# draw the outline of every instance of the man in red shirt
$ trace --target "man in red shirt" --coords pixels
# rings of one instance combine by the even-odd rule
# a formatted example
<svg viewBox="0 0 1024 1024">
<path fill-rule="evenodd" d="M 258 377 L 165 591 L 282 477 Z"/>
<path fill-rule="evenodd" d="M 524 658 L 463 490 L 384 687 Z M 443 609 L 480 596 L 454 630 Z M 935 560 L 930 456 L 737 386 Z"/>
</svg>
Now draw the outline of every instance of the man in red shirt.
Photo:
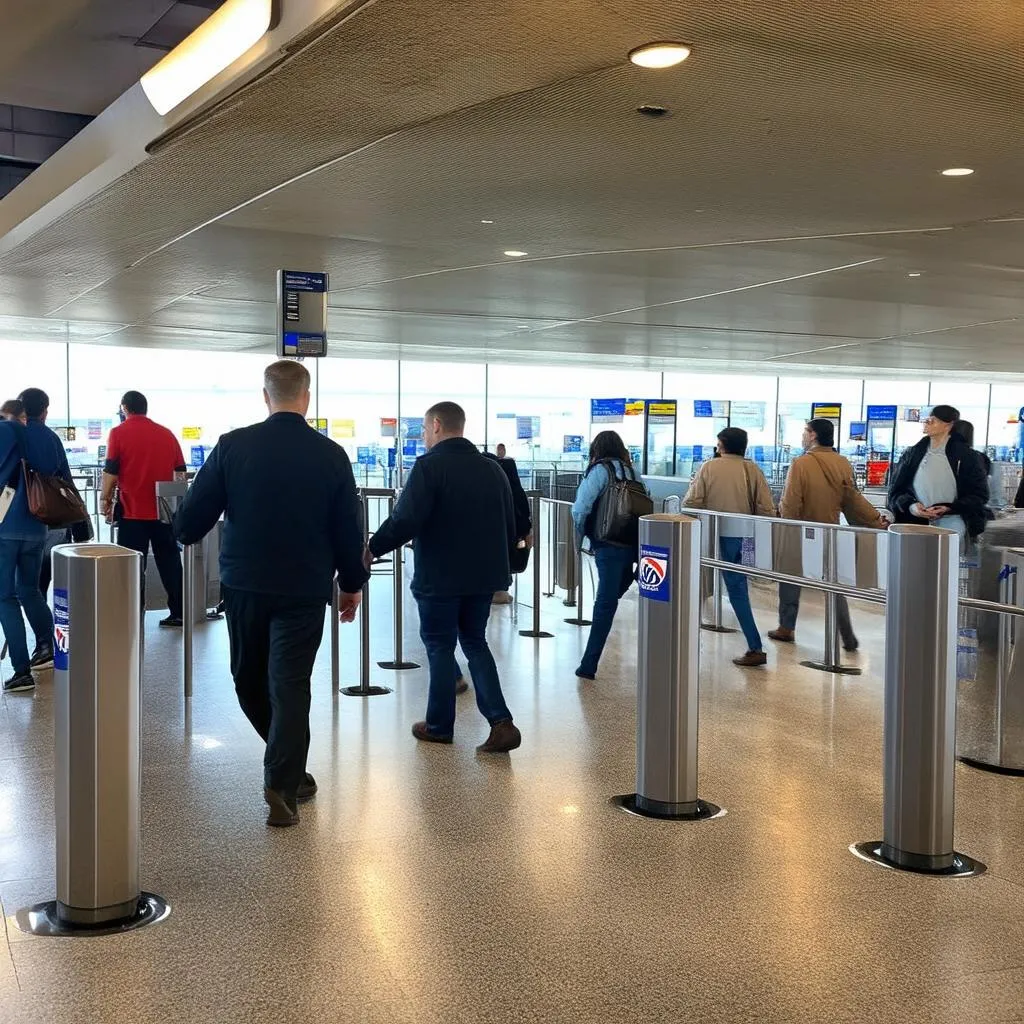
<svg viewBox="0 0 1024 1024">
<path fill-rule="evenodd" d="M 139 391 L 128 391 L 121 400 L 122 424 L 112 430 L 109 436 L 102 485 L 101 512 L 109 518 L 113 509 L 113 495 L 116 486 L 121 513 L 119 520 L 119 543 L 142 554 L 142 605 L 145 609 L 145 568 L 148 551 L 151 545 L 156 566 L 168 597 L 169 616 L 160 621 L 160 627 L 181 627 L 183 595 L 181 559 L 171 525 L 159 519 L 156 495 L 156 482 L 185 479 L 186 467 L 180 445 L 171 431 L 147 418 L 148 401 Z"/>
</svg>

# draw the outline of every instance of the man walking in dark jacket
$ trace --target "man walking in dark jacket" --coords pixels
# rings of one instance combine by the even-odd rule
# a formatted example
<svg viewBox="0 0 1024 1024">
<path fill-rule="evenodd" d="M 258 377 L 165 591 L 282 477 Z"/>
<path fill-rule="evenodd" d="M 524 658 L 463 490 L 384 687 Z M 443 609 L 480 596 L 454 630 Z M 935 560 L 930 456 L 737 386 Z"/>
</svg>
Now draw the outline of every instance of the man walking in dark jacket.
<svg viewBox="0 0 1024 1024">
<path fill-rule="evenodd" d="M 230 642 L 231 667 L 240 706 L 266 744 L 264 797 L 270 809 L 268 825 L 285 826 L 298 823 L 297 803 L 312 797 L 318 787 L 307 769 L 311 674 L 322 637 L 325 605 L 331 601 L 335 575 L 342 593 L 341 620 L 352 621 L 359 603 L 360 592 L 369 575 L 363 564 L 363 526 L 353 473 L 345 450 L 308 427 L 305 418 L 310 401 L 310 375 L 300 363 L 286 360 L 272 364 L 264 374 L 264 396 L 270 415 L 264 422 L 225 434 L 202 467 L 175 518 L 175 532 L 183 543 L 197 543 L 226 515 L 219 563 Z"/>
<path fill-rule="evenodd" d="M 497 669 L 485 637 L 493 593 L 510 585 L 509 554 L 517 539 L 510 486 L 501 468 L 464 438 L 465 412 L 452 402 L 442 402 L 429 409 L 424 418 L 424 439 L 428 452 L 416 462 L 393 512 L 370 539 L 367 558 L 378 557 L 414 541 L 415 570 L 411 588 L 419 607 L 421 636 L 428 656 L 430 679 L 426 719 L 413 725 L 413 736 L 425 742 L 452 743 L 456 713 L 455 645 L 461 643 L 474 683 L 479 710 L 492 726 L 488 740 L 476 749 L 485 752 L 505 752 L 519 747 L 522 738 L 504 701 Z"/>
</svg>

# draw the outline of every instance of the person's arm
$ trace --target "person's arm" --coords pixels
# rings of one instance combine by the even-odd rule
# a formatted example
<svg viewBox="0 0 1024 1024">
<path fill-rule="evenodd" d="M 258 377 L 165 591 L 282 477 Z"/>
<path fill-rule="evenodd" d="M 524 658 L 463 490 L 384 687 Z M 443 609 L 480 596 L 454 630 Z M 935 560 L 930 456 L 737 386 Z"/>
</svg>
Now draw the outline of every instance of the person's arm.
<svg viewBox="0 0 1024 1024">
<path fill-rule="evenodd" d="M 791 464 L 786 480 L 780 502 L 780 514 L 783 519 L 800 520 L 803 514 L 804 502 L 804 472 L 801 461 L 812 456 L 801 456 Z"/>
<path fill-rule="evenodd" d="M 121 456 L 118 431 L 115 427 L 108 436 L 106 459 L 102 476 L 100 502 L 100 513 L 109 520 L 113 507 L 113 496 L 117 485 L 120 468 L 120 460 Z"/>
<path fill-rule="evenodd" d="M 989 489 L 988 478 L 980 453 L 969 449 L 962 455 L 957 478 L 957 499 L 948 506 L 950 514 L 959 515 L 965 519 L 983 516 L 989 499 Z"/>
<path fill-rule="evenodd" d="M 844 483 L 845 497 L 842 507 L 842 511 L 850 525 L 885 529 L 888 525 L 887 521 L 883 519 L 878 511 L 864 496 L 856 487 L 852 471 Z"/>
<path fill-rule="evenodd" d="M 378 558 L 401 547 L 419 535 L 433 508 L 434 494 L 422 464 L 419 460 L 413 465 L 400 496 L 391 514 L 380 526 L 370 539 L 368 548 L 373 557 Z"/>
<path fill-rule="evenodd" d="M 191 544 L 199 542 L 213 529 L 228 505 L 222 465 L 222 447 L 219 443 L 213 450 L 180 504 L 173 520 L 173 527 L 176 538 L 183 544 Z"/>
<path fill-rule="evenodd" d="M 703 463 L 689 486 L 682 503 L 684 507 L 706 509 L 707 491 L 707 485 L 705 469 L 710 463 Z"/>
<path fill-rule="evenodd" d="M 608 485 L 609 480 L 608 476 L 609 470 L 605 465 L 596 465 L 584 477 L 579 486 L 571 512 L 577 534 L 584 536 L 587 520 Z"/>
<path fill-rule="evenodd" d="M 175 461 L 173 476 L 174 481 L 179 482 L 185 482 L 187 479 L 187 467 L 181 447 L 176 438 L 174 438 L 176 463 Z"/>
<path fill-rule="evenodd" d="M 339 447 L 341 460 L 340 477 L 332 517 L 332 544 L 339 589 L 346 595 L 358 594 L 369 578 L 369 572 L 364 565 L 364 528 L 361 502 L 358 496 L 353 472 L 346 452 Z"/>
<path fill-rule="evenodd" d="M 910 461 L 915 448 L 909 448 L 901 457 L 892 475 L 887 496 L 887 507 L 896 518 L 907 518 L 915 515 L 914 507 L 919 504 L 917 497 L 913 489 L 913 475 L 910 471 Z"/>
<path fill-rule="evenodd" d="M 759 467 L 754 466 L 752 470 L 756 473 L 755 494 L 755 504 L 756 514 L 760 516 L 775 517 L 776 511 L 770 488 L 764 475 Z"/>
<path fill-rule="evenodd" d="M 517 534 L 517 540 L 529 537 L 532 533 L 533 528 L 530 503 L 522 484 L 515 461 L 511 459 L 507 459 L 499 463 L 505 474 L 510 486 L 515 519 L 515 526 Z"/>
</svg>

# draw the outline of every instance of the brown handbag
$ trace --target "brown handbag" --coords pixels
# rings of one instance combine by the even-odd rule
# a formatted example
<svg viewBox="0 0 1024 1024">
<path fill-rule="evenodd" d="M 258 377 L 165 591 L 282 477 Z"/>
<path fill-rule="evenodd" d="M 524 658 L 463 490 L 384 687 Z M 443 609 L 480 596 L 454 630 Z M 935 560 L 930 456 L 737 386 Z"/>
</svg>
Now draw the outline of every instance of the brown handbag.
<svg viewBox="0 0 1024 1024">
<path fill-rule="evenodd" d="M 22 468 L 28 508 L 31 515 L 48 527 L 67 527 L 89 518 L 88 511 L 74 483 L 60 477 L 40 473 L 32 469 L 26 461 L 22 459 Z"/>
</svg>

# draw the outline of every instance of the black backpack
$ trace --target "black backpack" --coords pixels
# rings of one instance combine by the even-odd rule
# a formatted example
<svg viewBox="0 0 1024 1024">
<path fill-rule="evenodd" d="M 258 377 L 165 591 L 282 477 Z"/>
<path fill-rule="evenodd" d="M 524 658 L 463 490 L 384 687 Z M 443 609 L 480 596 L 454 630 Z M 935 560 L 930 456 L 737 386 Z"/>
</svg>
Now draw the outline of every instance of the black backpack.
<svg viewBox="0 0 1024 1024">
<path fill-rule="evenodd" d="M 632 476 L 621 480 L 617 478 L 614 467 L 608 460 L 601 463 L 609 474 L 610 480 L 595 509 L 592 536 L 595 541 L 625 547 L 638 547 L 639 517 L 651 514 L 654 509 L 653 502 L 642 482 Z"/>
</svg>

